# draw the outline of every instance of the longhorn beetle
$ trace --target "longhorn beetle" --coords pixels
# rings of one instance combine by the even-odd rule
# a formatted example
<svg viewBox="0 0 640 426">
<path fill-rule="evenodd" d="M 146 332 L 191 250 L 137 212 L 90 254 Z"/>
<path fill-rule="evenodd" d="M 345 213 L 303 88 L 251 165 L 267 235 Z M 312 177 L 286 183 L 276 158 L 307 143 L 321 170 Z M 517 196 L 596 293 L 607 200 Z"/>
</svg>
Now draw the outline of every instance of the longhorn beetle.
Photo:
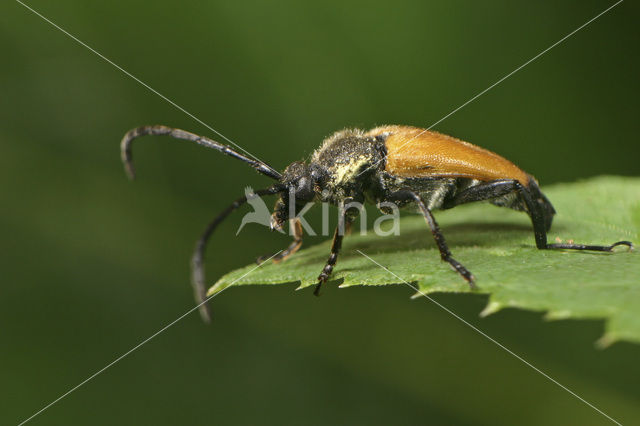
<svg viewBox="0 0 640 426">
<path fill-rule="evenodd" d="M 408 126 L 381 126 L 368 131 L 353 129 L 341 130 L 328 137 L 307 162 L 293 162 L 281 173 L 265 163 L 248 157 L 232 148 L 203 136 L 178 129 L 158 125 L 138 127 L 126 133 L 121 142 L 121 156 L 127 173 L 132 180 L 135 175 L 132 159 L 132 140 L 147 135 L 165 135 L 199 144 L 216 150 L 247 163 L 260 173 L 276 181 L 272 186 L 255 192 L 257 196 L 278 195 L 271 221 L 271 228 L 281 230 L 286 222 L 290 222 L 294 240 L 290 245 L 273 258 L 274 262 L 285 260 L 299 249 L 302 243 L 302 228 L 296 216 L 308 202 L 327 202 L 341 207 L 347 201 L 376 203 L 384 212 L 381 202 L 393 202 L 400 208 L 413 208 L 422 213 L 433 235 L 442 260 L 446 262 L 474 288 L 475 276 L 453 257 L 432 213 L 433 209 L 449 209 L 465 203 L 486 200 L 495 205 L 526 212 L 531 217 L 537 249 L 566 249 L 611 252 L 617 246 L 623 245 L 634 248 L 630 241 L 620 241 L 610 245 L 587 245 L 570 243 L 548 244 L 547 237 L 555 211 L 551 203 L 540 190 L 537 181 L 531 176 L 503 157 L 477 146 L 437 132 Z M 197 302 L 203 302 L 206 297 L 203 258 L 207 242 L 215 229 L 229 214 L 247 202 L 247 195 L 237 199 L 211 222 L 197 242 L 192 259 L 192 282 Z M 349 209 L 341 212 L 328 259 L 318 278 L 314 294 L 318 295 L 322 284 L 328 280 L 336 264 L 345 229 L 358 216 L 358 209 Z M 200 307 L 203 320 L 208 321 L 211 316 L 204 302 Z"/>
</svg>

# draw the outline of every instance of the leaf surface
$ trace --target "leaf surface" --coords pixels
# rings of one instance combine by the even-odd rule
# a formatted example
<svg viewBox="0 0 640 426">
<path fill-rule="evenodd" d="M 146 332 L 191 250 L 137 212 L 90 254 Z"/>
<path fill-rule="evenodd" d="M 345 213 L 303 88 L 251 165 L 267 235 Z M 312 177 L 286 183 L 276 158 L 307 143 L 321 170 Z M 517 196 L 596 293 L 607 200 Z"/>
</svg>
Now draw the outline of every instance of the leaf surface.
<svg viewBox="0 0 640 426">
<path fill-rule="evenodd" d="M 630 252 L 623 247 L 615 253 L 602 253 L 536 249 L 530 220 L 526 214 L 482 203 L 476 203 L 434 213 L 454 257 L 475 274 L 479 292 L 490 295 L 483 316 L 507 307 L 544 311 L 549 319 L 588 318 L 605 320 L 605 334 L 599 342 L 604 346 L 620 339 L 640 343 L 640 256 L 637 250 Z M 329 285 L 339 283 L 341 288 L 358 285 L 406 285 L 403 280 L 418 288 L 417 296 L 438 292 L 470 292 L 468 285 L 442 261 L 424 219 L 417 215 L 409 215 L 401 219 L 400 236 L 379 236 L 372 232 L 362 235 L 356 230 L 345 238 L 339 260 Z M 621 240 L 629 240 L 638 245 L 640 228 L 640 178 L 600 177 L 574 183 L 553 185 L 542 189 L 558 210 L 548 239 L 590 244 L 609 244 Z M 209 294 L 217 293 L 230 285 L 299 283 L 300 290 L 313 285 L 329 254 L 330 241 L 301 250 L 285 262 L 278 264 L 268 263 L 251 272 L 257 266 L 253 264 L 226 274 L 209 290 Z M 362 252 L 390 270 L 385 270 L 358 252 Z"/>
</svg>

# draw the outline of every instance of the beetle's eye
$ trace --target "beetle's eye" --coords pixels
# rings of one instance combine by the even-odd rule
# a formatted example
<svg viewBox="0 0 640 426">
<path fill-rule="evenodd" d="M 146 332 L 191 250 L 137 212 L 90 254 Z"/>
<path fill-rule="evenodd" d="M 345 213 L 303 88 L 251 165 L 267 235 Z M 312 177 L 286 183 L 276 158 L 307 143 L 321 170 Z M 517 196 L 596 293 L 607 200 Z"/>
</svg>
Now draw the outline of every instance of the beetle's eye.
<svg viewBox="0 0 640 426">
<path fill-rule="evenodd" d="M 310 201 L 313 199 L 314 195 L 312 180 L 307 177 L 301 177 L 297 182 L 296 188 L 295 199 L 303 201 Z"/>
</svg>

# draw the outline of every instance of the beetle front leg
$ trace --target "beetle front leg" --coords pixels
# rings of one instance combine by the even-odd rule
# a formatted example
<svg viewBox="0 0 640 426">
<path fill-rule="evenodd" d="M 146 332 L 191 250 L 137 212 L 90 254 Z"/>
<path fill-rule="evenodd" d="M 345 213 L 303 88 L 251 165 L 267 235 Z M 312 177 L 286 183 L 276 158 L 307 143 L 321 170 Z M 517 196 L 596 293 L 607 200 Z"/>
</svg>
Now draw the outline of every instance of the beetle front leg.
<svg viewBox="0 0 640 426">
<path fill-rule="evenodd" d="M 293 241 L 289 245 L 289 246 L 273 257 L 272 261 L 275 263 L 278 263 L 285 260 L 297 252 L 300 248 L 302 244 L 303 231 L 301 223 L 298 217 L 290 220 L 290 228 L 293 234 Z M 256 262 L 260 264 L 273 256 L 265 255 L 257 258 Z"/>
<path fill-rule="evenodd" d="M 322 284 L 328 281 L 337 262 L 337 260 L 341 247 L 344 234 L 349 232 L 351 224 L 354 218 L 351 217 L 344 213 L 339 217 L 339 223 L 334 233 L 330 255 L 322 271 L 318 277 L 318 283 L 314 290 L 314 295 L 319 297 Z"/>
</svg>

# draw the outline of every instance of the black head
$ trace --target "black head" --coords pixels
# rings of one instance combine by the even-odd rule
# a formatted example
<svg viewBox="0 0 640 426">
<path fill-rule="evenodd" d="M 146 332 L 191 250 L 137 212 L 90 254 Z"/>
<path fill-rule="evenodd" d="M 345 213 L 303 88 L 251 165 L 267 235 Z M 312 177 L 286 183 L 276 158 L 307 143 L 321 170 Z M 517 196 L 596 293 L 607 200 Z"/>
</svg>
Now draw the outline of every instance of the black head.
<svg viewBox="0 0 640 426">
<path fill-rule="evenodd" d="M 313 172 L 309 164 L 302 162 L 294 162 L 285 169 L 280 180 L 282 187 L 279 199 L 277 200 L 271 220 L 271 228 L 280 230 L 288 219 L 294 217 L 307 203 L 315 201 L 318 195 L 316 191 L 320 189 L 318 183 L 319 178 L 318 174 Z"/>
<path fill-rule="evenodd" d="M 287 166 L 280 179 L 282 190 L 280 198 L 277 202 L 271 221 L 271 228 L 281 229 L 285 222 L 296 215 L 308 202 L 321 201 L 329 202 L 335 205 L 348 198 L 357 201 L 364 201 L 364 191 L 371 187 L 371 178 L 380 168 L 384 168 L 383 160 L 385 153 L 384 142 L 357 129 L 346 129 L 335 133 L 324 140 L 322 146 L 313 153 L 309 163 L 295 162 Z"/>
</svg>

